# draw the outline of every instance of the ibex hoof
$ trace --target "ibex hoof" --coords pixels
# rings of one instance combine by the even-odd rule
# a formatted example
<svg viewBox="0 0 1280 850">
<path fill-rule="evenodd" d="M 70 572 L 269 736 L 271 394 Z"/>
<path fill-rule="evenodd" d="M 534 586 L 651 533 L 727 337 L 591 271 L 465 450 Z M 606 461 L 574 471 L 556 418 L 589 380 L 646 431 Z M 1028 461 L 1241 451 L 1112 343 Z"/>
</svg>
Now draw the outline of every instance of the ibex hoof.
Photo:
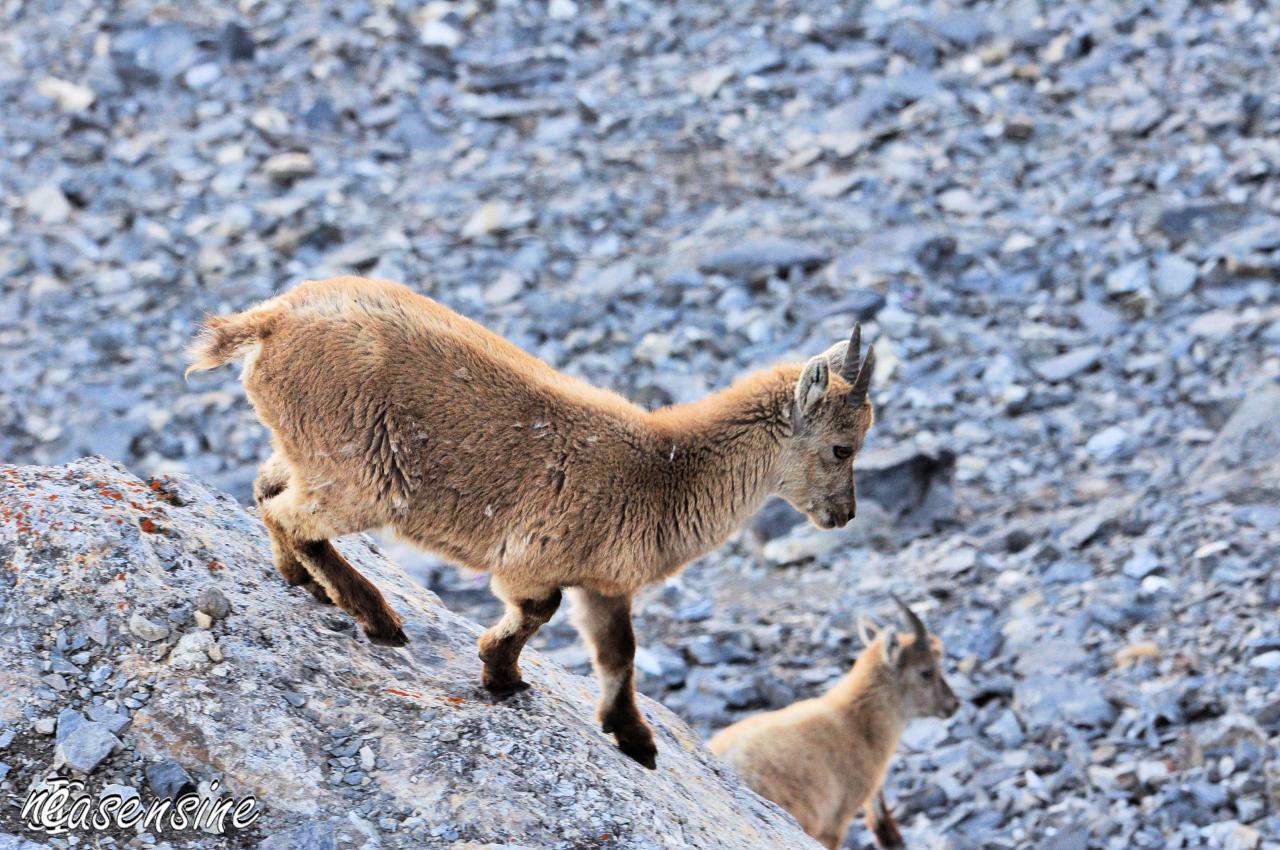
<svg viewBox="0 0 1280 850">
<path fill-rule="evenodd" d="M 487 675 L 483 681 L 483 686 L 495 699 L 502 700 L 529 689 L 530 685 L 521 679 L 490 679 Z"/>
<path fill-rule="evenodd" d="M 868 825 L 872 830 L 878 845 L 883 850 L 892 850 L 892 848 L 900 848 L 905 846 L 897 823 L 892 812 L 883 801 L 883 797 L 879 797 L 873 803 L 872 816 L 868 818 Z"/>
<path fill-rule="evenodd" d="M 333 601 L 322 586 L 318 582 L 310 581 L 300 585 L 312 595 L 315 600 L 323 604 L 334 605 Z"/>
<path fill-rule="evenodd" d="M 657 752 L 656 745 L 650 740 L 629 740 L 619 739 L 618 744 L 622 752 L 643 766 L 651 770 L 656 770 L 657 764 L 656 758 Z"/>
<path fill-rule="evenodd" d="M 365 630 L 365 634 L 371 643 L 381 646 L 392 647 L 402 647 L 408 644 L 409 640 L 403 630 L 398 624 L 391 628 L 383 630 Z"/>
<path fill-rule="evenodd" d="M 902 837 L 896 825 L 891 824 L 886 828 L 883 827 L 876 829 L 875 836 L 878 846 L 884 850 L 893 850 L 893 848 L 901 848 L 905 846 L 903 842 Z"/>
</svg>

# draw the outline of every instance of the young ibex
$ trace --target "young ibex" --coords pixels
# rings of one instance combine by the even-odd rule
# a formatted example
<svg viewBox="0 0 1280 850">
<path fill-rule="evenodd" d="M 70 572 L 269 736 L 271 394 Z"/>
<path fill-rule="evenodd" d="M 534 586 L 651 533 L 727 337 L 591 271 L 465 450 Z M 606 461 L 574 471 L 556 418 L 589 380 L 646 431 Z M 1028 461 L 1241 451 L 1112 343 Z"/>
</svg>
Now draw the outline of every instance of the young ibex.
<svg viewBox="0 0 1280 850">
<path fill-rule="evenodd" d="M 502 696 L 525 688 L 517 662 L 525 641 L 557 611 L 563 587 L 575 595 L 576 624 L 592 648 L 602 688 L 600 720 L 626 753 L 652 769 L 657 758 L 653 737 L 634 700 L 631 596 L 717 546 L 773 493 L 780 494 L 822 528 L 842 527 L 856 512 L 852 460 L 874 419 L 867 392 L 875 361 L 871 351 L 858 363 L 859 333 L 805 364 L 781 365 L 748 377 L 703 401 L 647 412 L 617 395 L 560 373 L 481 326 L 396 283 L 346 277 L 306 283 L 235 316 L 211 317 L 193 348 L 191 370 L 210 369 L 244 355 L 243 383 L 258 415 L 271 432 L 274 452 L 262 466 L 254 490 L 283 578 L 350 612 L 373 642 L 395 646 L 407 642 L 398 617 L 374 586 L 350 567 L 329 540 L 379 526 L 472 569 L 492 572 L 492 591 L 506 604 L 506 614 L 479 640 L 485 687 Z"/>
<path fill-rule="evenodd" d="M 913 631 L 905 636 L 890 630 L 877 634 L 871 624 L 861 620 L 859 627 L 866 648 L 845 677 L 823 696 L 739 721 L 714 735 L 708 746 L 734 769 L 754 791 L 790 811 L 805 831 L 831 850 L 840 848 L 854 815 L 865 806 L 865 822 L 883 848 L 901 846 L 900 833 L 882 795 L 882 783 L 904 727 L 911 718 L 929 716 L 948 717 L 958 709 L 958 700 L 944 679 L 940 667 L 943 649 L 939 637 L 928 634 L 922 621 L 894 595 Z"/>
</svg>

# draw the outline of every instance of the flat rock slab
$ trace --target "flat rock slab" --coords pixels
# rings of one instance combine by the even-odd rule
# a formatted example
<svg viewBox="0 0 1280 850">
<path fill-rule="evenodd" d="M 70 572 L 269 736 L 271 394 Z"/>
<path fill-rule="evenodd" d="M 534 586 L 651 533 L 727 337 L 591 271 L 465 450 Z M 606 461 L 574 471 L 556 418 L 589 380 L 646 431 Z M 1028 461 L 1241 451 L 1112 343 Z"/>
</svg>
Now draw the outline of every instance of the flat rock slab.
<svg viewBox="0 0 1280 850">
<path fill-rule="evenodd" d="M 75 688 L 54 694 L 43 685 L 38 646 L 55 647 L 59 635 L 87 635 L 90 624 L 107 619 L 107 640 L 86 668 L 110 663 L 116 672 L 96 693 L 133 706 L 130 724 L 118 740 L 103 724 L 64 714 L 69 730 L 58 749 L 77 769 L 106 771 L 116 745 L 147 763 L 174 762 L 182 767 L 150 783 L 168 788 L 215 779 L 232 795 L 257 794 L 265 810 L 257 826 L 263 848 L 364 846 L 372 832 L 381 848 L 510 845 L 557 849 L 608 844 L 631 848 L 816 848 L 788 815 L 746 790 L 682 721 L 652 701 L 642 700 L 660 746 L 658 771 L 646 770 L 619 752 L 594 719 L 595 684 L 527 650 L 521 664 L 532 690 L 496 705 L 480 687 L 475 644 L 481 627 L 453 614 L 360 536 L 338 543 L 348 560 L 381 588 L 404 618 L 410 646 L 395 650 L 370 645 L 344 613 L 286 585 L 275 571 L 263 526 L 230 498 L 183 477 L 147 484 L 106 460 L 91 458 L 57 468 L 0 466 L 0 558 L 6 578 L 0 585 L 0 726 L 30 727 L 28 709 L 39 717 L 70 708 L 94 716 Z M 211 587 L 225 595 L 230 613 L 212 625 L 203 660 L 189 652 L 173 664 L 172 651 L 186 635 L 200 633 L 193 612 Z M 136 635 L 129 622 L 135 614 L 169 627 L 169 635 L 155 641 Z M 224 847 L 225 839 L 208 835 L 184 847 Z M 53 737 L 40 740 L 53 764 Z"/>
<path fill-rule="evenodd" d="M 814 243 L 776 238 L 761 238 L 748 240 L 716 252 L 704 258 L 699 264 L 701 270 L 708 273 L 717 273 L 736 278 L 753 278 L 759 275 L 794 267 L 811 268 L 826 264 L 831 258 L 830 252 L 824 247 Z"/>
<path fill-rule="evenodd" d="M 1065 381 L 1093 367 L 1101 358 L 1102 350 L 1101 346 L 1086 346 L 1054 357 L 1034 362 L 1032 368 L 1036 374 L 1044 380 L 1054 383 Z"/>
</svg>

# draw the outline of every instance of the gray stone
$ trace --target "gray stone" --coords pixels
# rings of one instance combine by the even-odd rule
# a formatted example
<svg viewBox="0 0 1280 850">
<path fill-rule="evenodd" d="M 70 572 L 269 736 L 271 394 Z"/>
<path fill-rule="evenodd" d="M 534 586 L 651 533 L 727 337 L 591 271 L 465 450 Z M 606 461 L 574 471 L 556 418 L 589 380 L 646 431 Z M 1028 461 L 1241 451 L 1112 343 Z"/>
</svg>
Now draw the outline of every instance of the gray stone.
<svg viewBox="0 0 1280 850">
<path fill-rule="evenodd" d="M 768 500 L 752 519 L 749 525 L 749 531 L 756 546 L 762 546 L 772 540 L 783 537 L 794 528 L 806 522 L 805 516 L 797 511 L 783 499 L 774 496 Z"/>
<path fill-rule="evenodd" d="M 1015 709 L 1024 725 L 1036 732 L 1050 729 L 1063 722 L 1084 727 L 1106 727 L 1116 718 L 1116 709 L 1100 692 L 1096 683 L 1065 675 L 1035 675 L 1015 685 Z"/>
<path fill-rule="evenodd" d="M 1143 545 L 1136 548 L 1129 559 L 1124 562 L 1123 573 L 1131 578 L 1139 580 L 1154 572 L 1160 568 L 1160 562 L 1149 547 Z"/>
<path fill-rule="evenodd" d="M 107 796 L 114 796 L 119 797 L 122 801 L 132 799 L 141 799 L 138 790 L 130 786 L 112 783 L 109 783 L 102 786 L 99 798 L 103 798 Z"/>
<path fill-rule="evenodd" d="M 1129 438 L 1128 432 L 1121 426 L 1111 426 L 1091 436 L 1086 443 L 1086 449 L 1097 461 L 1105 463 L 1110 461 L 1121 455 Z"/>
<path fill-rule="evenodd" d="M 831 255 L 827 248 L 817 244 L 777 238 L 760 238 L 744 241 L 739 244 L 718 251 L 704 258 L 699 265 L 700 270 L 706 273 L 716 273 L 738 278 L 750 279 L 779 270 L 795 267 L 807 269 L 823 265 L 830 261 Z"/>
<path fill-rule="evenodd" d="M 155 797 L 163 799 L 175 799 L 188 792 L 195 790 L 195 782 L 182 766 L 172 759 L 166 759 L 159 761 L 146 763 L 144 772 L 148 786 Z"/>
<path fill-rule="evenodd" d="M 136 612 L 130 616 L 129 629 L 136 636 L 150 642 L 162 640 L 169 635 L 169 627 L 152 621 Z"/>
<path fill-rule="evenodd" d="M 1154 274 L 1156 291 L 1163 297 L 1169 299 L 1180 298 L 1190 292 L 1195 284 L 1198 272 L 1195 264 L 1177 255 L 1165 255 L 1157 260 Z"/>
<path fill-rule="evenodd" d="M 1220 486 L 1243 490 L 1256 487 L 1258 481 L 1265 481 L 1267 476 L 1258 474 L 1280 466 L 1280 397 L 1280 385 L 1270 383 L 1259 386 L 1249 393 L 1235 410 L 1205 451 L 1203 458 L 1190 479 L 1202 486 L 1215 479 L 1221 482 Z"/>
<path fill-rule="evenodd" d="M 104 705 L 92 705 L 87 707 L 87 712 L 92 720 L 102 723 L 114 734 L 119 735 L 124 728 L 129 724 L 130 720 L 128 715 Z"/>
<path fill-rule="evenodd" d="M 255 58 L 256 46 L 250 33 L 240 24 L 234 21 L 228 21 L 221 30 L 218 37 L 219 49 L 226 58 L 232 62 L 251 61 Z"/>
<path fill-rule="evenodd" d="M 78 728 L 86 722 L 85 717 L 79 712 L 68 708 L 60 711 L 57 718 L 56 734 L 55 741 L 60 744 L 69 736 L 71 732 Z M 115 730 L 108 730 L 114 733 Z"/>
<path fill-rule="evenodd" d="M 894 520 L 905 525 L 929 528 L 951 521 L 955 515 L 953 484 L 956 464 L 956 454 L 948 449 L 925 450 L 909 445 L 861 452 L 854 466 L 860 512 L 863 500 L 873 502 L 888 512 Z"/>
<path fill-rule="evenodd" d="M 1090 580 L 1094 577 L 1093 569 L 1085 562 L 1069 558 L 1054 562 L 1043 574 L 1043 580 L 1047 583 L 1064 583 L 1075 584 Z"/>
<path fill-rule="evenodd" d="M 67 221 L 73 208 L 59 186 L 55 183 L 45 183 L 38 186 L 26 195 L 24 199 L 24 206 L 28 214 L 34 216 L 46 224 L 59 224 Z"/>
<path fill-rule="evenodd" d="M 49 850 L 50 845 L 36 842 L 24 837 L 5 832 L 0 832 L 0 850 Z"/>
<path fill-rule="evenodd" d="M 1106 276 L 1106 287 L 1108 292 L 1115 295 L 1120 295 L 1134 293 L 1148 286 L 1150 275 L 1147 260 L 1143 258 L 1130 261 L 1115 269 Z"/>
<path fill-rule="evenodd" d="M 231 611 L 230 603 L 225 594 L 215 586 L 210 585 L 202 589 L 196 598 L 197 609 L 215 620 L 225 619 Z"/>
<path fill-rule="evenodd" d="M 91 773 L 121 745 L 120 740 L 110 732 L 105 724 L 89 721 L 82 721 L 57 743 L 55 751 L 57 760 L 83 775 Z"/>
<path fill-rule="evenodd" d="M 127 81 L 149 83 L 161 79 L 175 79 L 199 60 L 200 54 L 195 39 L 189 29 L 181 24 L 174 23 L 128 30 L 110 40 L 111 56 L 117 73 Z"/>
<path fill-rule="evenodd" d="M 1117 314 L 1095 301 L 1083 301 L 1075 307 L 1074 311 L 1077 319 L 1084 328 L 1095 337 L 1101 339 L 1109 339 L 1117 334 L 1123 326 L 1123 322 Z"/>
<path fill-rule="evenodd" d="M 306 152 L 287 152 L 272 156 L 263 163 L 262 170 L 271 180 L 281 183 L 288 183 L 314 174 L 316 170 L 315 160 Z"/>
<path fill-rule="evenodd" d="M 305 824 L 286 831 L 267 836 L 257 846 L 258 850 L 336 850 L 336 838 L 332 823 L 328 821 L 320 821 Z"/>
<path fill-rule="evenodd" d="M 1091 345 L 1081 347 L 1057 356 L 1032 363 L 1032 368 L 1043 380 L 1055 383 L 1066 381 L 1088 370 L 1099 362 L 1103 351 L 1101 347 Z"/>
<path fill-rule="evenodd" d="M 1041 842 L 1041 850 L 1088 850 L 1090 843 L 1090 832 L 1088 827 L 1083 825 L 1074 825 L 1060 828 Z"/>
<path fill-rule="evenodd" d="M 192 89 L 203 89 L 220 79 L 222 75 L 220 67 L 216 63 L 206 62 L 194 66 L 186 71 L 183 75 L 183 82 Z"/>
<path fill-rule="evenodd" d="M 1003 748 L 1017 748 L 1021 746 L 1025 737 L 1016 715 L 1012 710 L 1006 709 L 997 716 L 996 720 L 983 729 L 984 734 L 995 741 Z"/>
</svg>

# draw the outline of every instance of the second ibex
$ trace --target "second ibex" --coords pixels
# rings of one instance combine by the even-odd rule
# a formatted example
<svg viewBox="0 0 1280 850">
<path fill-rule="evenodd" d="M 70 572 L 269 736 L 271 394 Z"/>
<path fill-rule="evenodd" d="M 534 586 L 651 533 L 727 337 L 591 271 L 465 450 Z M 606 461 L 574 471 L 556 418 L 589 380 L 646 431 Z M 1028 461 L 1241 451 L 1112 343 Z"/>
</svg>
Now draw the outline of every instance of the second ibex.
<svg viewBox="0 0 1280 850">
<path fill-rule="evenodd" d="M 751 375 L 700 401 L 647 412 L 619 396 L 563 374 L 475 323 L 398 284 L 349 277 L 308 282 L 235 316 L 211 317 L 193 348 L 193 370 L 210 369 L 244 356 L 243 382 L 259 417 L 271 432 L 274 453 L 263 465 L 254 489 L 282 576 L 352 613 L 372 641 L 395 646 L 407 642 L 398 616 L 372 584 L 352 568 L 329 541 L 340 536 L 381 526 L 467 567 L 492 573 L 492 591 L 506 603 L 506 614 L 480 638 L 484 686 L 501 696 L 525 688 L 517 662 L 525 642 L 558 608 L 563 587 L 574 596 L 575 623 L 592 647 L 601 687 L 600 720 L 626 753 L 651 769 L 656 763 L 656 743 L 635 702 L 631 597 L 638 589 L 665 579 L 722 542 L 772 494 L 780 495 L 824 529 L 842 526 L 856 513 L 852 461 L 874 419 L 867 392 L 874 366 L 873 352 L 859 362 L 859 332 L 803 364 L 785 364 Z"/>
</svg>

